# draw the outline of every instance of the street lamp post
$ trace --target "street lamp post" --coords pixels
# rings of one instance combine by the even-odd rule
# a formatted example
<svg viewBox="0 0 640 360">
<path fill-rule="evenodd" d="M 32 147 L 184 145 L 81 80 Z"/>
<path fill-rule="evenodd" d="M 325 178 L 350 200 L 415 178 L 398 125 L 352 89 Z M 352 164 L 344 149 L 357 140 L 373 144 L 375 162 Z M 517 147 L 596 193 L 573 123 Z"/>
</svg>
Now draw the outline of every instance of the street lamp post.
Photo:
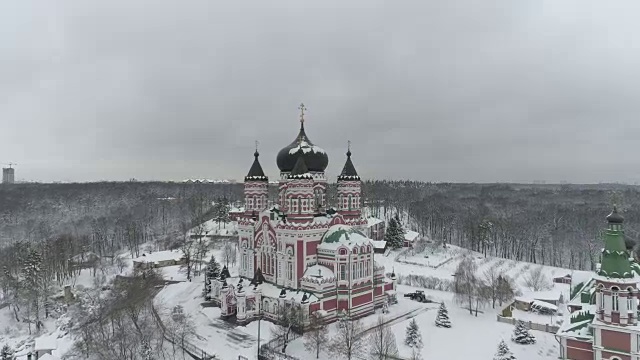
<svg viewBox="0 0 640 360">
<path fill-rule="evenodd" d="M 263 301 L 258 301 L 258 326 L 257 345 L 258 343 L 257 356 L 258 360 L 260 360 L 260 329 L 261 311 L 261 302 Z"/>
</svg>

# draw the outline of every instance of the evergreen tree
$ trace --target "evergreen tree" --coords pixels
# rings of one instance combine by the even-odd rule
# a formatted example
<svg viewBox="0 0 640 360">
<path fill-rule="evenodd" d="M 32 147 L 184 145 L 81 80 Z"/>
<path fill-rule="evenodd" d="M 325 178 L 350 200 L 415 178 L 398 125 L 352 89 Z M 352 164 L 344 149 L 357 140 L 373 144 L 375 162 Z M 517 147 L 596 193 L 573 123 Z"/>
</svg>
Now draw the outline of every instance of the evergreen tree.
<svg viewBox="0 0 640 360">
<path fill-rule="evenodd" d="M 451 324 L 448 313 L 448 310 L 443 302 L 440 306 L 435 322 L 436 326 L 441 327 L 450 328 Z"/>
<path fill-rule="evenodd" d="M 408 346 L 413 349 L 420 350 L 423 346 L 422 338 L 420 333 L 419 328 L 415 319 L 412 319 L 406 330 L 405 343 Z"/>
<path fill-rule="evenodd" d="M 224 223 L 226 228 L 226 223 L 230 221 L 229 214 L 230 209 L 229 200 L 225 197 L 221 197 L 223 198 L 218 198 L 214 206 L 213 213 L 214 211 L 214 219 L 218 224 L 218 228 L 220 228 L 220 223 Z"/>
<path fill-rule="evenodd" d="M 221 269 L 220 270 L 220 265 L 216 260 L 215 256 L 211 256 L 206 269 L 206 273 L 207 279 L 214 279 L 219 277 Z"/>
<path fill-rule="evenodd" d="M 403 225 L 398 213 L 397 211 L 394 217 L 395 220 L 397 225 L 401 228 L 403 227 Z"/>
<path fill-rule="evenodd" d="M 216 279 L 220 276 L 220 264 L 216 260 L 214 256 L 212 256 L 206 268 L 205 273 L 205 281 L 204 296 L 206 300 L 210 300 L 210 294 L 212 289 L 211 282 Z"/>
<path fill-rule="evenodd" d="M 8 345 L 4 345 L 0 351 L 0 360 L 9 360 L 13 359 L 13 350 Z"/>
<path fill-rule="evenodd" d="M 43 258 L 41 253 L 36 248 L 30 248 L 25 258 L 22 259 L 21 296 L 26 306 L 24 307 L 27 312 L 27 317 L 29 320 L 29 330 L 31 333 L 31 323 L 35 323 L 36 327 L 36 331 L 39 331 L 43 325 L 40 316 L 44 301 L 49 294 L 47 292 L 49 287 L 48 280 L 46 277 L 46 273 L 42 271 Z"/>
<path fill-rule="evenodd" d="M 523 321 L 519 320 L 516 324 L 512 338 L 512 342 L 513 341 L 519 344 L 534 344 L 536 341 L 534 336 L 530 332 Z"/>
<path fill-rule="evenodd" d="M 504 340 L 500 340 L 502 341 L 499 343 L 497 351 L 494 357 L 494 360 L 516 360 L 516 358 L 511 352 Z"/>
<path fill-rule="evenodd" d="M 393 249 L 397 249 L 402 248 L 404 240 L 404 233 L 395 218 L 391 218 L 388 223 L 387 229 L 386 229 L 384 238 L 388 246 Z"/>
</svg>

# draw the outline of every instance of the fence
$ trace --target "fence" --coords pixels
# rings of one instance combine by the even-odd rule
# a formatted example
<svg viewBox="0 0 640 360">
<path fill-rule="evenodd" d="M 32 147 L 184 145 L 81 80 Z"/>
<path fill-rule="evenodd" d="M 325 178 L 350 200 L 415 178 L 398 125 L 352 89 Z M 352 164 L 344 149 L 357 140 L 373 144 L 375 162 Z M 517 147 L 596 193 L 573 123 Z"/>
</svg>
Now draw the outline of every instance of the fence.
<svg viewBox="0 0 640 360">
<path fill-rule="evenodd" d="M 259 360 L 300 360 L 300 359 L 286 354 L 279 351 L 282 347 L 284 345 L 283 340 L 280 336 L 276 338 L 271 340 L 265 344 L 260 347 L 260 351 Z M 290 342 L 300 337 L 302 335 L 292 332 L 289 336 L 289 342 Z"/>
<path fill-rule="evenodd" d="M 166 331 L 166 328 L 155 308 L 152 305 L 152 313 L 156 321 L 161 328 L 163 333 L 163 337 L 168 341 L 184 350 L 187 353 L 194 359 L 205 360 L 216 359 L 215 355 L 211 355 L 206 352 L 202 349 L 185 339 L 181 339 L 177 338 L 170 333 Z"/>
<path fill-rule="evenodd" d="M 555 334 L 558 331 L 559 327 L 558 325 L 541 324 L 530 321 L 522 321 L 527 325 L 529 329 L 538 331 L 542 331 Z M 497 322 L 507 323 L 513 325 L 515 325 L 518 320 L 514 318 L 507 317 L 503 317 L 497 314 Z"/>
</svg>

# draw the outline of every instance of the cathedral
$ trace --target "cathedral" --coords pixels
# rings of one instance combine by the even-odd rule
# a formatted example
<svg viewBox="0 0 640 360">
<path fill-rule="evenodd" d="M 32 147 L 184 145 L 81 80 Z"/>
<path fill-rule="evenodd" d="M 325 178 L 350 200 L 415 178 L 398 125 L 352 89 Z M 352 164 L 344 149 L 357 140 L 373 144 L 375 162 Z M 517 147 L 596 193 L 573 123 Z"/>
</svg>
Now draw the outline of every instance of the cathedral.
<svg viewBox="0 0 640 360">
<path fill-rule="evenodd" d="M 222 278 L 212 282 L 212 300 L 221 306 L 222 316 L 244 324 L 260 316 L 277 321 L 279 309 L 285 306 L 297 306 L 301 311 L 304 323 L 308 325 L 310 315 L 320 316 L 325 322 L 333 322 L 338 316 L 361 317 L 373 313 L 375 308 L 395 302 L 395 275 L 386 278 L 384 268 L 374 261 L 374 243 L 366 234 L 367 222 L 362 213 L 362 200 L 361 180 L 356 171 L 348 148 L 343 169 L 337 179 L 337 203 L 330 207 L 327 196 L 328 183 L 325 173 L 329 160 L 326 152 L 311 142 L 304 129 L 304 106 L 300 105 L 300 130 L 294 141 L 278 152 L 276 162 L 280 172 L 276 205 L 271 207 L 268 191 L 269 181 L 261 166 L 257 149 L 254 155 L 254 161 L 244 181 L 245 211 L 238 219 L 239 247 L 239 278 Z"/>
</svg>

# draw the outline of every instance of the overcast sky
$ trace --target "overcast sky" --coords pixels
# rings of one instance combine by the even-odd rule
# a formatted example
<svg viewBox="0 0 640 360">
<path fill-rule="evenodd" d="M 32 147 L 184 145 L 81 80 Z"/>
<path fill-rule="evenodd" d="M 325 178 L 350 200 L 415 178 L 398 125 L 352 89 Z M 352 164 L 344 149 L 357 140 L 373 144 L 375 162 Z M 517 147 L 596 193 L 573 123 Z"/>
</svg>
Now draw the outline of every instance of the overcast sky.
<svg viewBox="0 0 640 360">
<path fill-rule="evenodd" d="M 98 0 L 54 1 L 8 0 L 0 2 L 0 163 L 17 162 L 16 178 L 45 181 L 70 180 L 80 181 L 141 179 L 180 180 L 187 178 L 243 178 L 252 163 L 254 140 L 259 140 L 262 165 L 269 176 L 277 179 L 276 152 L 294 139 L 299 125 L 297 107 L 302 100 L 308 108 L 306 127 L 310 139 L 329 153 L 328 177 L 334 180 L 344 163 L 347 139 L 352 141 L 353 161 L 362 177 L 465 182 L 522 181 L 545 180 L 549 182 L 640 181 L 640 33 L 638 1 L 463 1 L 295 0 L 216 1 Z"/>
</svg>

